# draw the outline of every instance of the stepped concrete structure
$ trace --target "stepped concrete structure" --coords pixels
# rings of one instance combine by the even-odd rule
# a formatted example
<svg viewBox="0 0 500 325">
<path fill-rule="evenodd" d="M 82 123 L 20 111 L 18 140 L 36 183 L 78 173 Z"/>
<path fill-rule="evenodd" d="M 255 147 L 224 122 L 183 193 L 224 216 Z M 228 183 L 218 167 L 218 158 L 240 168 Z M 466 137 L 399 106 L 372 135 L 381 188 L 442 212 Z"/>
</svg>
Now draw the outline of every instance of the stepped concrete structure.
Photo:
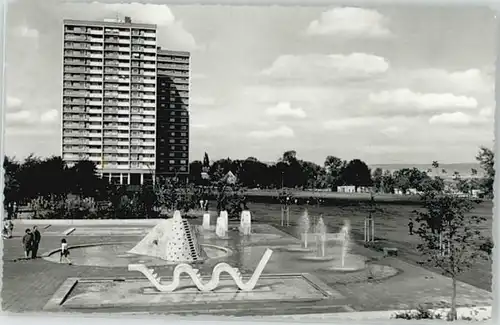
<svg viewBox="0 0 500 325">
<path fill-rule="evenodd" d="M 132 254 L 150 256 L 173 262 L 195 262 L 205 259 L 206 255 L 203 249 L 199 243 L 194 229 L 186 220 L 181 217 L 180 211 L 175 211 L 173 218 L 162 221 L 156 226 L 133 248 L 128 252 Z"/>
</svg>

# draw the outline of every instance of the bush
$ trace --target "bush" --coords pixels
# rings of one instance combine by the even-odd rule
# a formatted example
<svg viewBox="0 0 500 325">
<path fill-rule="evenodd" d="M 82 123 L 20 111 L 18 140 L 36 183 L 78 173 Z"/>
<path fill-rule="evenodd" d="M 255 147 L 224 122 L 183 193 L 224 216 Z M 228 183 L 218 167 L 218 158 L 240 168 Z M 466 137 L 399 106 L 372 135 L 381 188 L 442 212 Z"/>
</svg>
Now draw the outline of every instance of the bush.
<svg viewBox="0 0 500 325">
<path fill-rule="evenodd" d="M 440 319 L 442 318 L 441 314 L 440 314 L 422 306 L 418 306 L 416 311 L 404 311 L 393 315 L 392 318 L 399 319 L 403 319 L 410 320 L 414 319 L 418 320 L 425 319 Z"/>
</svg>

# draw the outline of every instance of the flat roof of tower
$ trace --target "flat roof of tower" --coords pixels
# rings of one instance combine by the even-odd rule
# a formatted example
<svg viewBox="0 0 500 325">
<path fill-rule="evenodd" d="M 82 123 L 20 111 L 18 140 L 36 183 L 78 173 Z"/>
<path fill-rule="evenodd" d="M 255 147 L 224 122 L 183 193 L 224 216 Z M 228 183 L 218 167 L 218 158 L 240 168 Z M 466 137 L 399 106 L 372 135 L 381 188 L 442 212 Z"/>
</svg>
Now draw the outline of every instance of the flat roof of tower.
<svg viewBox="0 0 500 325">
<path fill-rule="evenodd" d="M 80 26 L 113 27 L 134 27 L 138 28 L 157 29 L 157 24 L 151 24 L 137 23 L 121 21 L 120 22 L 116 21 L 115 22 L 109 21 L 102 21 L 82 20 L 64 19 L 63 21 L 64 25 L 76 25 Z"/>
</svg>

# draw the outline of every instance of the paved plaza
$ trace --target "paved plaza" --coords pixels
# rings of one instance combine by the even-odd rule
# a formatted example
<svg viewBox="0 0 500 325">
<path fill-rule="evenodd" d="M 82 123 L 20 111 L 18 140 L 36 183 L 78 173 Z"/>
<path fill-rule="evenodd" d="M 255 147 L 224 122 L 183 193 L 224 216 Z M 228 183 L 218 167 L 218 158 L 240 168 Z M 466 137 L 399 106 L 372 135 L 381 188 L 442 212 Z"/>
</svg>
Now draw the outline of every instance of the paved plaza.
<svg viewBox="0 0 500 325">
<path fill-rule="evenodd" d="M 286 248 L 300 243 L 298 239 L 288 233 L 295 233 L 292 228 L 281 230 L 269 224 L 252 224 L 253 234 L 248 238 L 241 237 L 234 228 L 238 225 L 230 223 L 231 230 L 226 240 L 213 236 L 212 231 L 202 232 L 199 239 L 204 247 L 219 247 L 223 249 L 212 253 L 211 258 L 196 266 L 204 277 L 210 276 L 213 267 L 220 262 L 226 262 L 239 269 L 246 278 L 250 277 L 267 247 L 274 251 L 255 290 L 249 293 L 237 291 L 233 282 L 223 278 L 220 289 L 209 293 L 198 292 L 188 280 L 183 279 L 181 288 L 173 293 L 157 293 L 141 274 L 127 271 L 127 263 L 141 263 L 153 265 L 163 282 L 171 279 L 174 265 L 127 254 L 128 250 L 145 236 L 154 225 L 128 221 L 126 225 L 106 224 L 94 222 L 59 225 L 51 225 L 49 220 L 38 225 L 43 235 L 39 254 L 43 256 L 35 260 L 24 260 L 21 242 L 22 232 L 27 225 L 16 224 L 14 238 L 4 240 L 4 260 L 2 298 L 3 310 L 12 312 L 39 311 L 94 312 L 144 312 L 188 315 L 199 314 L 246 316 L 255 315 L 318 314 L 363 311 L 378 311 L 408 309 L 423 305 L 435 307 L 446 307 L 451 296 L 451 280 L 421 267 L 409 264 L 395 257 L 381 258 L 380 254 L 353 243 L 349 254 L 371 260 L 360 270 L 349 272 L 338 272 L 331 269 L 332 261 L 312 262 L 300 259 L 307 253 L 289 252 Z M 463 307 L 472 306 L 487 306 L 492 304 L 492 293 L 461 282 L 458 285 L 458 305 Z M 57 250 L 62 237 L 67 237 L 74 265 L 59 264 Z M 328 252 L 336 249 L 337 242 L 328 242 Z M 201 224 L 200 220 L 192 220 L 192 224 Z"/>
</svg>

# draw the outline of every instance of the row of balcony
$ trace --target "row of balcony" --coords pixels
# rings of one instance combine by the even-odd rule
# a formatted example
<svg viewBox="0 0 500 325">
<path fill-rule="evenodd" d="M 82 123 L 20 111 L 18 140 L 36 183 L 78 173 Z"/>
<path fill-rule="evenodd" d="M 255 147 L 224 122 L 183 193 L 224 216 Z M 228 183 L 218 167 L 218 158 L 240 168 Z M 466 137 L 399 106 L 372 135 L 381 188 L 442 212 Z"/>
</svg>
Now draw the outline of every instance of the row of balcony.
<svg viewBox="0 0 500 325">
<path fill-rule="evenodd" d="M 164 92 L 168 92 L 169 88 L 170 90 L 185 91 L 189 91 L 190 89 L 189 85 L 181 84 L 170 84 L 168 88 L 165 87 L 167 86 L 159 85 L 158 90 L 159 94 L 163 93 Z"/>
<path fill-rule="evenodd" d="M 101 122 L 101 121 L 108 122 L 118 122 L 127 123 L 131 122 L 150 123 L 156 123 L 156 119 L 150 116 L 134 115 L 130 115 L 127 110 L 127 116 L 125 117 L 119 115 L 114 112 L 104 112 L 104 115 L 100 114 L 97 116 L 91 116 L 83 114 L 63 114 L 63 120 L 68 121 L 78 121 Z"/>
<path fill-rule="evenodd" d="M 170 70 L 166 70 L 159 68 L 158 67 L 157 72 L 159 75 L 176 76 L 189 76 L 189 71 Z"/>
<path fill-rule="evenodd" d="M 91 68 L 73 67 L 64 67 L 64 72 L 68 72 L 80 74 L 95 74 L 102 75 L 103 71 L 102 68 L 100 69 L 96 67 L 97 68 Z"/>
<path fill-rule="evenodd" d="M 88 115 L 89 119 L 96 118 L 101 118 L 102 115 L 122 115 L 134 117 L 135 116 L 144 116 L 147 120 L 148 116 L 156 115 L 156 109 L 130 108 L 120 108 L 107 107 L 103 109 L 101 108 L 96 108 L 81 106 L 74 106 L 67 105 L 63 106 L 63 113 L 75 113 L 84 114 L 83 117 Z"/>
<path fill-rule="evenodd" d="M 131 168 L 138 168 L 136 166 L 142 166 L 139 164 L 134 164 L 134 162 L 151 162 L 154 166 L 155 158 L 137 158 L 133 159 L 128 157 L 120 157 L 113 155 L 106 156 L 102 157 L 100 156 L 96 156 L 92 157 L 89 153 L 84 153 L 74 154 L 68 153 L 63 155 L 63 159 L 67 161 L 76 160 L 88 159 L 94 161 L 101 160 L 98 162 L 103 162 L 105 168 L 116 168 L 119 166 L 118 162 L 130 162 Z M 100 166 L 100 164 L 97 164 L 98 169 Z M 127 167 L 123 169 L 128 169 Z"/>
<path fill-rule="evenodd" d="M 72 42 L 65 42 L 64 44 L 64 48 L 70 50 L 72 49 L 75 50 L 98 51 L 103 51 L 104 47 L 101 43 L 86 43 L 80 42 L 82 43 Z"/>
<path fill-rule="evenodd" d="M 95 59 L 91 60 L 87 59 L 88 60 L 78 59 L 65 59 L 64 61 L 64 65 L 83 66 L 95 66 L 100 67 L 103 65 L 102 60 L 103 59 Z"/>
<path fill-rule="evenodd" d="M 95 100 L 91 100 L 75 99 L 69 99 L 65 98 L 63 101 L 63 104 L 68 105 L 78 105 L 97 106 L 102 106 L 102 102 L 103 103 L 100 99 L 99 101 Z"/>
<path fill-rule="evenodd" d="M 65 74 L 64 77 L 64 81 L 85 81 L 97 83 L 102 83 L 103 79 L 102 76 L 96 75 L 75 74 Z"/>
<path fill-rule="evenodd" d="M 183 62 L 187 63 L 189 62 L 189 58 L 185 57 L 174 57 L 160 54 L 156 56 L 158 61 L 167 62 Z"/>
<path fill-rule="evenodd" d="M 155 139 L 156 137 L 155 132 L 151 131 L 147 132 L 143 132 L 135 131 L 130 133 L 128 132 L 116 132 L 118 131 L 101 133 L 85 131 L 71 130 L 64 130 L 63 136 L 68 137 L 82 137 L 91 138 L 100 137 L 129 138 Z"/>
<path fill-rule="evenodd" d="M 104 153 L 121 154 L 121 156 L 126 157 L 129 155 L 143 154 L 145 156 L 155 155 L 155 148 L 149 148 L 149 149 L 138 147 L 128 147 L 124 148 L 108 147 L 100 148 L 102 147 L 96 147 L 80 145 L 63 145 L 63 152 L 81 152 L 98 153 L 102 152 Z M 103 156 L 106 158 L 106 155 Z"/>
<path fill-rule="evenodd" d="M 64 40 L 68 41 L 85 42 L 102 43 L 103 39 L 102 35 L 96 35 L 74 34 L 67 34 L 64 36 Z"/>
<path fill-rule="evenodd" d="M 103 33 L 103 28 L 101 27 L 89 27 L 77 26 L 74 26 L 70 27 L 66 27 L 65 30 L 66 33 L 86 33 L 91 34 L 102 35 Z"/>
<path fill-rule="evenodd" d="M 183 70 L 188 71 L 189 69 L 189 64 L 172 64 L 162 63 L 158 63 L 157 68 L 160 69 L 168 69 Z"/>
</svg>

